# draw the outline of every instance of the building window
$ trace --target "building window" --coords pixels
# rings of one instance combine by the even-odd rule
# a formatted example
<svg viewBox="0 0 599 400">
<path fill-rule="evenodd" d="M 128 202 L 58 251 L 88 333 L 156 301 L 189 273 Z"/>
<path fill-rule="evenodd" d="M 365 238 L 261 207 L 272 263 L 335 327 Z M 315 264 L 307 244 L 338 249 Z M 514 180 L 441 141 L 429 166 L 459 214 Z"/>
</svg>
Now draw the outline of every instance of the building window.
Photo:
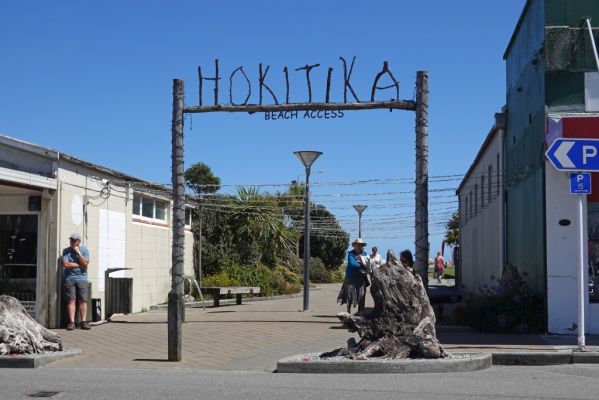
<svg viewBox="0 0 599 400">
<path fill-rule="evenodd" d="M 191 227 L 192 221 L 192 209 L 186 208 L 185 213 L 185 226 L 190 227 Z"/>
<path fill-rule="evenodd" d="M 478 214 L 479 206 L 478 187 L 479 188 L 478 184 L 475 184 L 474 201 L 474 213 L 475 215 Z"/>
<path fill-rule="evenodd" d="M 137 194 L 134 194 L 133 199 L 133 215 L 142 217 L 148 219 L 157 220 L 162 222 L 166 222 L 166 211 L 168 206 L 167 202 L 155 199 Z"/>
<path fill-rule="evenodd" d="M 469 219 L 471 219 L 473 218 L 472 201 L 473 200 L 472 198 L 473 194 L 471 190 L 470 192 L 469 197 Z"/>
<path fill-rule="evenodd" d="M 468 199 L 469 198 L 465 197 L 465 202 L 463 214 L 463 218 L 465 219 L 465 222 L 467 222 L 469 218 L 468 207 L 469 206 Z"/>
<path fill-rule="evenodd" d="M 150 198 L 142 197 L 141 202 L 142 206 L 141 210 L 141 214 L 143 217 L 150 218 L 154 218 L 154 200 Z"/>
<path fill-rule="evenodd" d="M 483 174 L 481 177 L 481 209 L 484 209 L 485 205 L 485 177 Z"/>
<path fill-rule="evenodd" d="M 500 172 L 500 157 L 498 153 L 496 158 L 497 176 L 497 195 L 501 194 L 500 193 L 500 177 L 501 179 Z"/>
<path fill-rule="evenodd" d="M 488 168 L 488 202 L 489 204 L 492 200 L 492 167 L 493 169 L 492 165 L 489 165 Z"/>
</svg>

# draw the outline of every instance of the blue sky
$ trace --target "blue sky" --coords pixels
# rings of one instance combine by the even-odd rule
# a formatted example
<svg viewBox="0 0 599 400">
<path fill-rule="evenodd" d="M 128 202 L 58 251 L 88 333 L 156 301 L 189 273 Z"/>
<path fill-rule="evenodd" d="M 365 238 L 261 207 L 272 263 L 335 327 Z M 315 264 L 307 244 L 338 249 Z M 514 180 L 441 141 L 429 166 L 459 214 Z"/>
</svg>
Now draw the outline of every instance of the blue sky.
<svg viewBox="0 0 599 400">
<path fill-rule="evenodd" d="M 322 64 L 311 73 L 315 101 L 323 101 L 327 67 L 333 67 L 332 101 L 342 101 L 342 66 L 338 58 L 357 56 L 352 82 L 361 100 L 368 97 L 372 81 L 386 59 L 400 83 L 400 98 L 413 99 L 416 70 L 430 71 L 430 176 L 460 175 L 466 171 L 505 100 L 505 67 L 502 56 L 525 1 L 430 0 L 412 1 L 218 1 L 142 1 L 62 2 L 0 0 L 0 133 L 42 145 L 155 182 L 170 183 L 170 131 L 173 77 L 186 80 L 186 105 L 197 105 L 197 65 L 212 75 L 215 57 L 221 59 L 221 101 L 228 101 L 228 75 L 241 64 L 252 82 L 253 102 L 257 102 L 258 62 L 271 66 L 267 80 L 280 99 L 284 97 L 282 67 L 290 68 L 291 101 L 306 101 L 305 76 L 293 69 L 306 64 Z M 313 183 L 314 200 L 329 206 L 355 238 L 357 234 L 357 217 L 350 205 L 361 202 L 370 206 L 364 214 L 363 237 L 383 250 L 413 248 L 413 183 L 334 185 L 330 182 L 414 177 L 414 114 L 406 111 L 347 111 L 343 119 L 266 121 L 263 114 L 196 114 L 186 119 L 186 164 L 204 160 L 226 184 L 285 184 L 304 171 L 292 152 L 301 149 L 321 150 L 324 154 L 314 165 Z M 455 179 L 430 185 L 443 191 L 431 193 L 431 253 L 440 248 L 442 223 L 457 205 L 451 191 L 460 183 Z M 283 186 L 263 187 L 263 191 L 283 190 Z"/>
</svg>

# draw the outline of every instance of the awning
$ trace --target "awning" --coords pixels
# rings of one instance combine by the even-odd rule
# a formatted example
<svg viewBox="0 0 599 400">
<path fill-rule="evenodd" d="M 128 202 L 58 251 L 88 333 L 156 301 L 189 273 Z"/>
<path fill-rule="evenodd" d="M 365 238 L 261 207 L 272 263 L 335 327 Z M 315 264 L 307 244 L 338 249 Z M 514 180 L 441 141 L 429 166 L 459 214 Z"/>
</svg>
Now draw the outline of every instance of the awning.
<svg viewBox="0 0 599 400">
<path fill-rule="evenodd" d="M 3 181 L 36 187 L 41 188 L 53 189 L 57 189 L 57 179 L 34 174 L 30 173 L 7 168 L 0 167 L 0 180 Z"/>
</svg>

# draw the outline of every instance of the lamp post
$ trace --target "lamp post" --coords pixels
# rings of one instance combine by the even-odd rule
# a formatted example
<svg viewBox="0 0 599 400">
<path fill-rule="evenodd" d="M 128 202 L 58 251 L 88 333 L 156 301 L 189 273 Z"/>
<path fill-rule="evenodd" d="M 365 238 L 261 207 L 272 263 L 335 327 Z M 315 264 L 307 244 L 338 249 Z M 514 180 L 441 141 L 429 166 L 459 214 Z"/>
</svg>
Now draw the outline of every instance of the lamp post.
<svg viewBox="0 0 599 400">
<path fill-rule="evenodd" d="M 300 183 L 300 177 L 307 175 L 304 173 L 297 175 L 297 177 L 295 181 L 291 181 L 293 182 Z M 320 174 L 324 173 L 324 170 L 317 170 L 315 171 L 311 171 L 311 174 Z"/>
<path fill-rule="evenodd" d="M 359 232 L 358 237 L 361 238 L 362 238 L 361 229 L 361 222 L 362 214 L 364 211 L 368 206 L 366 205 L 354 205 L 353 207 L 358 213 L 359 219 L 358 217 L 359 227 Z"/>
<path fill-rule="evenodd" d="M 310 248 L 310 205 L 309 184 L 310 170 L 312 165 L 315 161 L 322 153 L 317 151 L 296 151 L 294 153 L 301 161 L 305 168 L 306 181 L 305 184 L 305 207 L 304 230 L 304 285 L 303 308 L 304 312 L 309 311 L 309 270 Z"/>
</svg>

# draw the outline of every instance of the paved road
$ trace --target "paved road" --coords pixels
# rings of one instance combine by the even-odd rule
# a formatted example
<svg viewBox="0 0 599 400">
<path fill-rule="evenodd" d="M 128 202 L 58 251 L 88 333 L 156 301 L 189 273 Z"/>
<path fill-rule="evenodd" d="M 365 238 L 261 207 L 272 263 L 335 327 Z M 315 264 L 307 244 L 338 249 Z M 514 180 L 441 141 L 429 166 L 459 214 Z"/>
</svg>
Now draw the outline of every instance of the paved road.
<svg viewBox="0 0 599 400">
<path fill-rule="evenodd" d="M 155 311 L 125 316 L 115 317 L 116 322 L 95 327 L 90 331 L 76 331 L 57 330 L 64 341 L 65 347 L 82 349 L 83 354 L 75 358 L 62 360 L 48 366 L 54 368 L 190 368 L 237 370 L 274 371 L 278 359 L 303 352 L 326 351 L 344 346 L 348 338 L 354 336 L 343 329 L 335 315 L 343 309 L 335 303 L 340 285 L 324 285 L 321 290 L 311 291 L 311 312 L 301 313 L 303 298 L 296 298 L 250 303 L 239 306 L 225 306 L 204 310 L 200 308 L 187 308 L 186 313 L 186 322 L 183 327 L 183 361 L 179 363 L 167 363 L 167 315 L 165 311 Z"/>
<path fill-rule="evenodd" d="M 63 339 L 66 348 L 82 348 L 82 355 L 50 364 L 48 368 L 156 368 L 165 369 L 182 368 L 230 370 L 274 371 L 278 359 L 300 353 L 326 351 L 344 346 L 349 337 L 356 336 L 342 329 L 335 315 L 345 308 L 335 304 L 340 285 L 323 285 L 321 290 L 311 291 L 311 312 L 301 312 L 303 298 L 296 298 L 250 303 L 239 306 L 224 306 L 219 308 L 197 309 L 186 309 L 187 320 L 183 328 L 183 361 L 179 363 L 165 362 L 167 358 L 167 335 L 166 312 L 158 311 L 115 317 L 119 321 L 95 327 L 90 331 L 73 331 L 57 330 Z M 512 350 L 555 351 L 555 346 L 575 344 L 575 337 L 565 338 L 549 343 L 546 338 L 535 335 L 488 335 L 474 334 L 461 328 L 449 329 L 444 328 L 439 331 L 439 338 L 449 351 L 507 351 Z M 368 295 L 367 306 L 371 305 L 372 299 Z"/>
<path fill-rule="evenodd" d="M 216 372 L 180 369 L 175 370 L 103 369 L 72 369 L 2 370 L 0 376 L 0 398 L 4 400 L 22 399 L 41 391 L 54 391 L 61 392 L 52 398 L 85 400 L 106 399 L 212 399 L 337 399 L 417 399 L 421 400 L 486 399 L 560 399 L 595 400 L 599 398 L 599 365 L 565 365 L 541 367 L 496 367 L 483 371 L 467 373 L 388 375 L 335 375 L 271 374 L 267 373 L 223 371 Z"/>
</svg>

